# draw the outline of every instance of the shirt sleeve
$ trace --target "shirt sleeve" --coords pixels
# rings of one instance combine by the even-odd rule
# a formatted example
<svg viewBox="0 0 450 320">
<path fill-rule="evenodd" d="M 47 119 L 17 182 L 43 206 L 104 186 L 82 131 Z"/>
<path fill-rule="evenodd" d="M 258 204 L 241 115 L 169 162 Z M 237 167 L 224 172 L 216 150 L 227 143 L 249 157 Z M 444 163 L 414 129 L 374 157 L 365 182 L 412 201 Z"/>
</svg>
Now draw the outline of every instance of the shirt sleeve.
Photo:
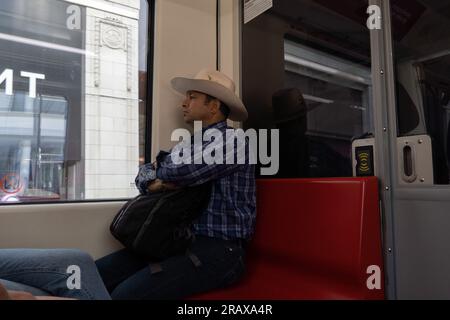
<svg viewBox="0 0 450 320">
<path fill-rule="evenodd" d="M 164 162 L 159 163 L 156 172 L 157 179 L 167 182 L 171 182 L 179 186 L 190 186 L 199 185 L 209 181 L 222 178 L 240 170 L 244 169 L 249 160 L 249 153 L 247 141 L 240 144 L 233 141 L 222 142 L 214 143 L 204 143 L 201 150 L 195 151 L 195 147 L 191 143 L 191 151 L 192 159 L 191 163 L 174 163 L 173 158 L 173 152 L 179 152 L 176 147 L 172 149 L 172 153 L 166 157 Z M 222 149 L 223 163 L 213 163 L 209 164 L 204 161 L 203 157 L 203 153 L 209 145 L 209 152 L 213 149 Z M 202 160 L 200 164 L 196 164 L 194 160 L 199 158 L 200 156 Z"/>
<path fill-rule="evenodd" d="M 135 179 L 135 184 L 137 188 L 142 195 L 148 194 L 148 186 L 150 182 L 156 179 L 156 169 L 152 163 L 148 163 L 141 166 L 140 165 L 139 171 Z"/>
</svg>

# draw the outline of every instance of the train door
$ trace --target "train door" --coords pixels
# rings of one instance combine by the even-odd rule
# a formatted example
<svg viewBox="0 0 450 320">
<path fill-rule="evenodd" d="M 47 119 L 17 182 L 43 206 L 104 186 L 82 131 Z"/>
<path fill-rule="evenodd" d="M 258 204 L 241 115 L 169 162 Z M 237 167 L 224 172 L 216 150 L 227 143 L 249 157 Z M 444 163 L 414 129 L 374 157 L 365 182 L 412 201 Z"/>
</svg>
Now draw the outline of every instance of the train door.
<svg viewBox="0 0 450 320">
<path fill-rule="evenodd" d="M 382 29 L 374 33 L 373 42 L 380 50 L 380 55 L 374 59 L 377 70 L 375 91 L 377 112 L 376 133 L 378 137 L 379 165 L 383 186 L 386 251 L 388 265 L 389 297 L 402 299 L 433 298 L 450 298 L 450 190 L 449 186 L 450 132 L 450 37 L 446 31 L 450 22 L 450 3 L 444 1 L 422 0 L 392 1 L 372 1 L 381 7 L 383 20 Z"/>
</svg>

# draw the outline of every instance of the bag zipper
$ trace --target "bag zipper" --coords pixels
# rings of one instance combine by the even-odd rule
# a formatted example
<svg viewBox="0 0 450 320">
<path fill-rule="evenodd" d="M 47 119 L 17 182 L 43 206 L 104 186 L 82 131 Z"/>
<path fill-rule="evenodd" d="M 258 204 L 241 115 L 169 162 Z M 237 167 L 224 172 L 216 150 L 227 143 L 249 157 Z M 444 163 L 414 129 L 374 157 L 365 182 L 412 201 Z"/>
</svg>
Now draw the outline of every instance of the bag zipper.
<svg viewBox="0 0 450 320">
<path fill-rule="evenodd" d="M 143 234 L 146 230 L 144 227 L 150 223 L 153 219 L 154 214 L 162 205 L 164 199 L 165 201 L 165 197 L 161 197 L 151 211 L 147 217 L 145 221 L 142 225 L 134 241 L 133 242 L 133 247 L 135 247 L 135 244 L 139 241 Z"/>
</svg>

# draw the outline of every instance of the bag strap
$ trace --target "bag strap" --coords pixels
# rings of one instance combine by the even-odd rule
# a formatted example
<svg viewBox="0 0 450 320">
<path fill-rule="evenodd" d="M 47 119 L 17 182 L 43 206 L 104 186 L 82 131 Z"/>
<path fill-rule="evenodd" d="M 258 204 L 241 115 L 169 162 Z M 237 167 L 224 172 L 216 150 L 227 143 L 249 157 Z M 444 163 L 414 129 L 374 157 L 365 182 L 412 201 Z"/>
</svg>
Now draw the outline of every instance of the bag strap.
<svg viewBox="0 0 450 320">
<path fill-rule="evenodd" d="M 190 259 L 194 265 L 194 266 L 198 268 L 198 267 L 202 266 L 202 262 L 200 260 L 193 252 L 188 249 L 186 252 L 186 254 Z"/>
<path fill-rule="evenodd" d="M 197 268 L 202 266 L 202 262 L 200 260 L 193 252 L 188 249 L 186 252 L 186 256 L 191 260 L 195 267 L 197 267 Z M 163 271 L 162 265 L 159 263 L 150 263 L 149 265 L 150 271 L 152 275 L 157 274 Z"/>
</svg>

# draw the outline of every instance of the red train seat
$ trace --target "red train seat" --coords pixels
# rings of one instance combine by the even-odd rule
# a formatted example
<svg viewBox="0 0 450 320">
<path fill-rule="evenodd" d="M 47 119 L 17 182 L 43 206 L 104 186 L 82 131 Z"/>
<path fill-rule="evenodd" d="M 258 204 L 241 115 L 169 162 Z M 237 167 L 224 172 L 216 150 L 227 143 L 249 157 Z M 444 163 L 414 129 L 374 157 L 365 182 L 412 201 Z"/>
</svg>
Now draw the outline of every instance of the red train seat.
<svg viewBox="0 0 450 320">
<path fill-rule="evenodd" d="M 379 208 L 377 178 L 327 178 L 319 179 L 257 180 L 257 222 L 255 235 L 249 246 L 247 253 L 247 271 L 241 280 L 233 286 L 193 297 L 191 299 L 289 299 L 384 299 L 383 264 L 381 242 L 381 228 Z M 368 278 L 370 283 L 376 284 L 376 276 L 379 276 L 380 289 L 367 286 Z M 371 270 L 370 266 L 378 266 L 380 271 L 378 275 Z"/>
</svg>

